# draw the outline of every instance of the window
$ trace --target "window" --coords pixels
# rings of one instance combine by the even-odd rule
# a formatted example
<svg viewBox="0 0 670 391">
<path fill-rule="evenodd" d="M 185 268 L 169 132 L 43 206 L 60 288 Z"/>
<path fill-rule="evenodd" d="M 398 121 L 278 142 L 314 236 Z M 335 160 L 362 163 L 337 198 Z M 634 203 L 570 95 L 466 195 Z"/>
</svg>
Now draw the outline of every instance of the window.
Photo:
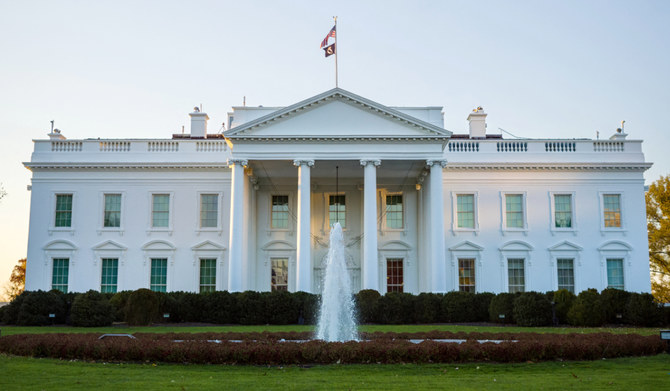
<svg viewBox="0 0 670 391">
<path fill-rule="evenodd" d="M 68 258 L 53 258 L 52 283 L 52 289 L 58 290 L 66 294 L 68 290 L 69 259 Z"/>
<path fill-rule="evenodd" d="M 120 227 L 121 203 L 121 194 L 104 194 L 104 220 L 103 227 Z"/>
<path fill-rule="evenodd" d="M 165 228 L 169 227 L 169 202 L 170 198 L 169 194 L 152 194 L 152 228 Z"/>
<path fill-rule="evenodd" d="M 118 273 L 118 258 L 102 258 L 101 293 L 117 293 Z"/>
<path fill-rule="evenodd" d="M 151 261 L 150 289 L 153 291 L 162 292 L 167 292 L 167 258 L 152 258 Z"/>
<path fill-rule="evenodd" d="M 457 197 L 457 228 L 468 228 L 475 229 L 474 218 L 474 194 L 458 194 Z"/>
<path fill-rule="evenodd" d="M 218 225 L 218 194 L 201 194 L 200 199 L 200 228 L 216 228 Z"/>
<path fill-rule="evenodd" d="M 524 228 L 523 200 L 523 194 L 505 194 L 506 210 L 506 228 Z"/>
<path fill-rule="evenodd" d="M 555 228 L 572 228 L 572 196 L 569 194 L 554 194 L 554 212 Z"/>
<path fill-rule="evenodd" d="M 345 195 L 329 195 L 329 224 L 331 227 L 334 223 L 339 222 L 342 228 L 346 228 L 345 213 L 345 207 L 346 209 L 345 200 Z"/>
<path fill-rule="evenodd" d="M 467 258 L 465 259 L 458 259 L 459 267 L 459 291 L 471 292 L 474 293 L 475 291 L 475 259 L 471 258 Z"/>
<path fill-rule="evenodd" d="M 271 258 L 271 291 L 288 291 L 288 258 Z"/>
<path fill-rule="evenodd" d="M 509 291 L 510 293 L 523 292 L 525 291 L 525 282 L 524 263 L 524 259 L 514 259 L 508 259 L 508 279 Z"/>
<path fill-rule="evenodd" d="M 273 195 L 272 198 L 271 226 L 271 228 L 276 229 L 287 229 L 289 220 L 289 199 L 288 195 Z"/>
<path fill-rule="evenodd" d="M 623 259 L 617 258 L 611 259 L 607 258 L 607 278 L 608 288 L 611 288 L 623 290 L 624 288 L 623 262 Z"/>
<path fill-rule="evenodd" d="M 73 194 L 57 194 L 56 198 L 55 223 L 54 224 L 55 227 L 71 227 L 72 211 L 72 206 Z"/>
<path fill-rule="evenodd" d="M 208 258 L 206 259 L 200 259 L 200 292 L 214 292 L 216 289 L 216 258 Z"/>
<path fill-rule="evenodd" d="M 557 269 L 558 285 L 558 289 L 564 289 L 574 293 L 574 260 L 569 258 L 558 258 L 557 261 Z"/>
<path fill-rule="evenodd" d="M 403 218 L 403 197 L 400 193 L 396 195 L 386 195 L 386 225 L 388 229 L 402 229 L 404 225 Z"/>
<path fill-rule="evenodd" d="M 621 194 L 603 194 L 604 226 L 607 228 L 621 228 Z"/>
<path fill-rule="evenodd" d="M 388 258 L 387 261 L 387 292 L 403 292 L 403 287 L 404 283 L 403 278 L 403 259 L 399 258 Z"/>
</svg>

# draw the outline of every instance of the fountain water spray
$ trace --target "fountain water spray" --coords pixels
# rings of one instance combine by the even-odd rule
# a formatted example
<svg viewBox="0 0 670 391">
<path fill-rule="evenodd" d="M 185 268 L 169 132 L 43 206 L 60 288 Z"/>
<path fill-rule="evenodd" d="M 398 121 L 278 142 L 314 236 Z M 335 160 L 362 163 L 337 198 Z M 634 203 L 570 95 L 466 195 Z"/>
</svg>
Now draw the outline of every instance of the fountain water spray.
<svg viewBox="0 0 670 391">
<path fill-rule="evenodd" d="M 339 223 L 335 223 L 331 229 L 330 238 L 330 243 L 322 292 L 319 318 L 317 326 L 316 338 L 330 342 L 341 341 L 358 340 L 357 325 L 355 319 L 351 282 L 345 259 L 342 228 Z"/>
</svg>

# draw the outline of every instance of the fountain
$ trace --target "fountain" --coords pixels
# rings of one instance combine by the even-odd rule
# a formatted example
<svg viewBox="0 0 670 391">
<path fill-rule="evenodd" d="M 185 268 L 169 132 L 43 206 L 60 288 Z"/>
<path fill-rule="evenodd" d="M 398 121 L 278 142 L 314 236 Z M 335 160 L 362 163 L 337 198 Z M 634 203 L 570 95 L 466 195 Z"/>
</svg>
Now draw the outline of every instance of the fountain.
<svg viewBox="0 0 670 391">
<path fill-rule="evenodd" d="M 333 225 L 330 235 L 330 243 L 321 298 L 321 303 L 316 334 L 316 339 L 332 342 L 358 340 L 357 325 L 355 319 L 351 282 L 345 260 L 342 228 L 338 222 Z"/>
</svg>

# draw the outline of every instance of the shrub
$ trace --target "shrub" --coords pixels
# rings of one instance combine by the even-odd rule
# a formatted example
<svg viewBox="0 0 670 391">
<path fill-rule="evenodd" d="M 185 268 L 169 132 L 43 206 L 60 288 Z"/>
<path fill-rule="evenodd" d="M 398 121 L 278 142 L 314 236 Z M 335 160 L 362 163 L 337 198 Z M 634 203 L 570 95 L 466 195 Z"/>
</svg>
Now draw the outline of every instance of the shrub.
<svg viewBox="0 0 670 391">
<path fill-rule="evenodd" d="M 379 298 L 378 303 L 379 319 L 380 323 L 387 324 L 405 324 L 414 323 L 414 296 L 408 293 L 390 292 Z"/>
<path fill-rule="evenodd" d="M 484 292 L 480 293 L 475 293 L 474 300 L 474 320 L 484 322 L 489 320 L 489 309 L 490 303 L 495 294 L 488 292 Z"/>
<path fill-rule="evenodd" d="M 433 293 L 421 293 L 416 297 L 414 317 L 418 323 L 424 323 L 422 324 L 439 322 L 441 309 L 442 295 Z"/>
<path fill-rule="evenodd" d="M 602 326 L 605 321 L 605 313 L 602 307 L 600 296 L 596 289 L 588 289 L 580 293 L 575 300 L 567 315 L 568 321 L 571 325 L 578 326 L 584 326 L 593 327 Z"/>
<path fill-rule="evenodd" d="M 366 289 L 358 292 L 355 296 L 355 300 L 357 309 L 358 319 L 360 323 L 379 323 L 379 316 L 378 312 L 379 300 L 381 296 L 377 290 Z"/>
<path fill-rule="evenodd" d="M 513 306 L 514 319 L 519 326 L 526 326 L 533 327 L 550 325 L 552 322 L 552 309 L 551 304 L 544 294 L 542 294 L 535 292 L 524 292 L 514 299 Z"/>
<path fill-rule="evenodd" d="M 500 293 L 491 299 L 489 310 L 489 321 L 497 323 L 514 323 L 513 304 L 516 295 L 511 293 Z"/>
<path fill-rule="evenodd" d="M 627 323 L 637 326 L 655 326 L 661 323 L 663 315 L 663 311 L 655 301 L 653 295 L 646 293 L 630 293 L 624 311 L 624 318 Z"/>
<path fill-rule="evenodd" d="M 114 318 L 114 320 L 119 322 L 126 321 L 126 315 L 127 305 L 128 299 L 132 292 L 133 291 L 121 291 L 114 294 L 109 301 L 109 302 L 112 307 Z"/>
<path fill-rule="evenodd" d="M 298 321 L 298 316 L 300 311 L 298 307 L 298 303 L 294 295 L 286 291 L 275 291 L 265 295 L 266 306 L 267 310 L 267 320 L 269 324 L 281 325 L 290 324 L 296 324 Z"/>
<path fill-rule="evenodd" d="M 319 308 L 319 296 L 317 295 L 301 291 L 300 291 L 293 294 L 296 300 L 299 311 L 298 317 L 299 321 L 301 316 L 304 324 L 315 324 L 317 320 Z"/>
<path fill-rule="evenodd" d="M 569 310 L 573 304 L 576 297 L 573 293 L 565 289 L 562 289 L 555 292 L 553 296 L 553 301 L 555 304 L 555 314 L 557 319 L 560 324 L 567 324 L 567 315 Z"/>
<path fill-rule="evenodd" d="M 456 291 L 452 291 L 445 294 L 442 299 L 441 306 L 441 319 L 445 322 L 469 322 L 474 321 L 476 314 L 474 294 L 469 292 Z"/>
<path fill-rule="evenodd" d="M 623 290 L 611 288 L 608 288 L 603 290 L 600 294 L 601 301 L 604 313 L 605 313 L 605 321 L 608 323 L 621 323 L 624 321 L 623 317 L 630 294 L 629 292 Z"/>
<path fill-rule="evenodd" d="M 268 322 L 266 303 L 264 296 L 270 294 L 267 292 L 245 291 L 237 295 L 238 306 L 240 313 L 239 323 L 245 325 L 252 325 L 267 324 Z"/>
<path fill-rule="evenodd" d="M 33 292 L 28 291 L 24 291 L 7 305 L 3 307 L 2 318 L 0 318 L 0 321 L 7 324 L 16 324 L 18 319 L 19 312 L 22 304 L 25 298 Z"/>
<path fill-rule="evenodd" d="M 156 293 L 148 289 L 143 288 L 132 292 L 128 298 L 126 316 L 127 322 L 131 325 L 149 325 L 158 319 L 159 313 L 159 303 Z"/>
<path fill-rule="evenodd" d="M 219 324 L 230 324 L 239 323 L 239 316 L 237 306 L 236 296 L 233 295 L 226 291 L 217 291 L 205 294 L 205 316 L 204 321 Z"/>
<path fill-rule="evenodd" d="M 105 295 L 93 290 L 77 295 L 72 305 L 71 312 L 71 317 L 72 325 L 86 327 L 107 326 L 112 324 L 114 316 L 112 307 Z"/>
<path fill-rule="evenodd" d="M 67 313 L 66 305 L 61 292 L 52 290 L 48 292 L 39 290 L 31 292 L 23 299 L 18 315 L 16 324 L 24 326 L 38 326 L 59 323 L 64 323 Z M 55 318 L 50 318 L 50 314 L 54 314 Z"/>
</svg>

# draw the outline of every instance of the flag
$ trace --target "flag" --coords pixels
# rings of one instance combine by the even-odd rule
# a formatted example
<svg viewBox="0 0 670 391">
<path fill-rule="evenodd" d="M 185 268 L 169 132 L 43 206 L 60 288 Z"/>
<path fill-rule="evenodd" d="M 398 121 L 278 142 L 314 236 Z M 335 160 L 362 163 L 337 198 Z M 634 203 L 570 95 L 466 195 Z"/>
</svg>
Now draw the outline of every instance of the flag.
<svg viewBox="0 0 670 391">
<path fill-rule="evenodd" d="M 335 54 L 336 50 L 336 43 L 334 43 L 324 48 L 323 49 L 325 53 L 325 57 Z"/>
<path fill-rule="evenodd" d="M 336 26 L 333 26 L 332 28 L 324 39 L 321 43 L 320 48 L 324 48 L 324 46 L 328 45 L 328 41 L 330 37 L 336 38 Z"/>
</svg>

